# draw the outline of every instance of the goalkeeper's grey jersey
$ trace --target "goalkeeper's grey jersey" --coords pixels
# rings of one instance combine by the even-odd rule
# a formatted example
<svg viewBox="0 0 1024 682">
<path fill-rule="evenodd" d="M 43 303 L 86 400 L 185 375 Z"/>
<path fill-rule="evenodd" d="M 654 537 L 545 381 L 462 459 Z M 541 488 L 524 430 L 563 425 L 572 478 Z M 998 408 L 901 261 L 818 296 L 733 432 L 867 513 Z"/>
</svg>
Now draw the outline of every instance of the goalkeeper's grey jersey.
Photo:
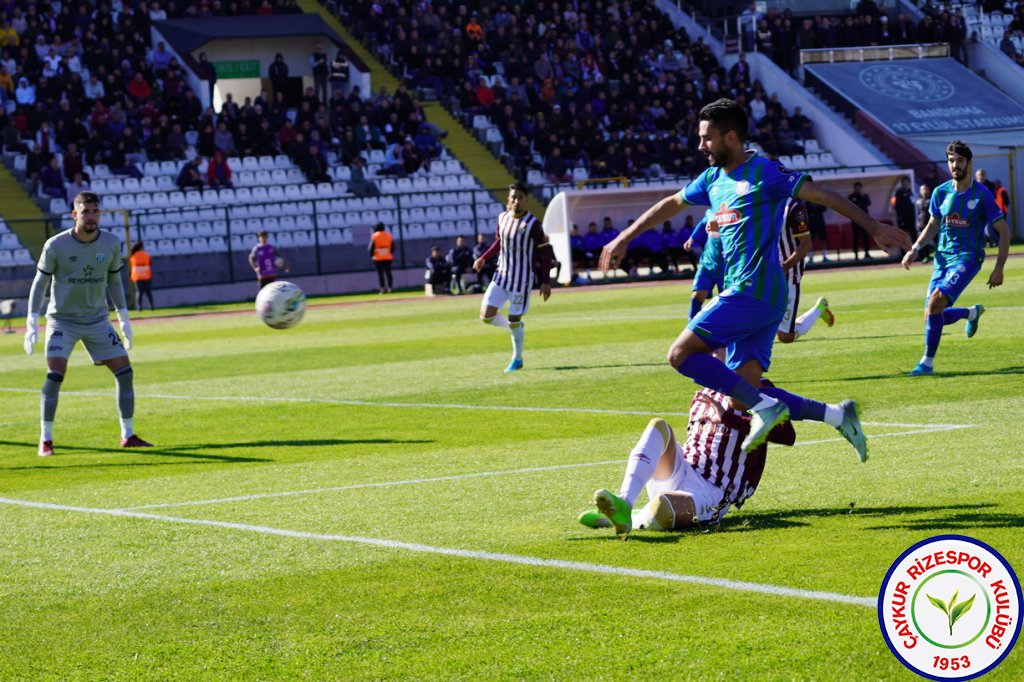
<svg viewBox="0 0 1024 682">
<path fill-rule="evenodd" d="M 43 274 L 52 276 L 52 285 L 50 299 L 46 315 L 57 320 L 82 324 L 108 319 L 107 290 L 108 273 L 118 273 L 123 267 L 123 249 L 121 240 L 109 232 L 99 229 L 97 238 L 90 242 L 82 242 L 75 238 L 70 229 L 51 238 L 45 243 L 37 267 Z"/>
</svg>

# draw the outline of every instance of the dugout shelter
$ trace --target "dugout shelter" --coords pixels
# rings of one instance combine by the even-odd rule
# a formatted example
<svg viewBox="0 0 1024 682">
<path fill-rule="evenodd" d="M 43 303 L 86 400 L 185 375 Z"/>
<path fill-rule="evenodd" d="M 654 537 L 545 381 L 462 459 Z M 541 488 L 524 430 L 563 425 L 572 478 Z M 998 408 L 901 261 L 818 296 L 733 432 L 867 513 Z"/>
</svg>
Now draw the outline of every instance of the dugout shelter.
<svg viewBox="0 0 1024 682">
<path fill-rule="evenodd" d="M 232 92 L 234 101 L 241 105 L 245 97 L 255 98 L 263 88 L 269 90 L 268 68 L 280 52 L 289 68 L 289 88 L 301 95 L 305 87 L 314 85 L 309 59 L 317 44 L 323 44 L 328 60 L 334 59 L 337 49 L 344 50 L 350 65 L 349 87 L 358 85 L 365 97 L 371 93 L 369 68 L 333 29 L 317 14 L 292 15 L 216 17 L 197 19 L 178 19 L 153 22 L 151 30 L 153 44 L 163 41 L 171 53 L 185 66 L 189 85 L 197 94 L 205 106 L 213 106 L 218 112 L 225 95 Z M 208 100 L 208 88 L 196 73 L 199 55 L 204 52 L 219 74 L 212 102 Z"/>
</svg>

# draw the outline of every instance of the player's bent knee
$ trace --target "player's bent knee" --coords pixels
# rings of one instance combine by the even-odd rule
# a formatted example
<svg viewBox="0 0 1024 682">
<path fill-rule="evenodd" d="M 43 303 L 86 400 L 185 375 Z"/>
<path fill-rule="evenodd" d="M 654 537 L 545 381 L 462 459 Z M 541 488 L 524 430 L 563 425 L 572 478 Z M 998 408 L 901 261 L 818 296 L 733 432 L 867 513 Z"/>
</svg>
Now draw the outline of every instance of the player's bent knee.
<svg viewBox="0 0 1024 682">
<path fill-rule="evenodd" d="M 688 354 L 681 346 L 673 345 L 669 350 L 666 357 L 667 361 L 674 369 L 678 369 L 688 356 Z"/>
<path fill-rule="evenodd" d="M 663 418 L 652 418 L 649 423 L 648 427 L 657 430 L 662 437 L 664 442 L 667 444 L 672 436 L 672 430 L 668 423 Z"/>
</svg>

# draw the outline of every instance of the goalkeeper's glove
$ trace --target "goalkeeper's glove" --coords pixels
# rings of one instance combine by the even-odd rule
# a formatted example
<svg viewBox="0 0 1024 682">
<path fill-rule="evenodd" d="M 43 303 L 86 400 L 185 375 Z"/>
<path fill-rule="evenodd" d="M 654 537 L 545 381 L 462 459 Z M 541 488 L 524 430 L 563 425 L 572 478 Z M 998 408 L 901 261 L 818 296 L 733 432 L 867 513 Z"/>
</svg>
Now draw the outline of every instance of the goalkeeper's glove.
<svg viewBox="0 0 1024 682">
<path fill-rule="evenodd" d="M 128 311 L 125 307 L 116 311 L 120 326 L 124 342 L 124 345 L 127 350 L 131 350 L 133 343 L 133 336 L 131 324 L 128 315 Z"/>
<path fill-rule="evenodd" d="M 38 323 L 39 313 L 29 313 L 26 318 L 26 330 L 23 347 L 27 355 L 32 355 L 34 352 L 34 347 L 38 338 Z"/>
</svg>

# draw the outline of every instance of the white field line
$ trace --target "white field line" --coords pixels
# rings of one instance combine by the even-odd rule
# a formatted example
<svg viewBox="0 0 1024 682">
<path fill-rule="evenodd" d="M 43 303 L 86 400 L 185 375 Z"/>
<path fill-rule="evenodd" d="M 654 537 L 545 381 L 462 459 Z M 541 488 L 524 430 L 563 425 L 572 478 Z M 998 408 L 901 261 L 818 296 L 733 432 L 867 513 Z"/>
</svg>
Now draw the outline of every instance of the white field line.
<svg viewBox="0 0 1024 682">
<path fill-rule="evenodd" d="M 303 403 L 374 407 L 446 409 L 525 412 L 549 413 L 631 415 L 650 416 L 656 413 L 650 410 L 625 410 L 573 407 L 548 407 L 458 404 L 390 401 L 372 401 L 292 396 L 203 396 L 168 394 L 152 394 L 136 391 L 136 396 L 145 399 L 257 403 Z M 951 424 L 929 424 L 886 422 L 865 422 L 864 425 L 930 429 L 935 428 L 955 429 L 972 427 L 971 425 Z M 61 396 L 110 397 L 111 391 L 73 391 L 61 390 Z M 0 392 L 17 393 L 39 393 L 38 389 L 0 387 Z M 667 416 L 688 416 L 688 412 L 660 412 L 656 414 Z"/>
<path fill-rule="evenodd" d="M 407 479 L 403 480 L 357 484 L 342 486 L 254 494 L 221 498 L 150 504 L 120 508 L 120 510 L 136 510 L 188 506 L 210 505 L 279 497 L 297 496 L 356 489 L 397 486 L 476 478 L 493 477 L 609 465 L 625 463 L 623 459 L 596 462 L 568 464 L 495 471 L 470 473 L 436 477 Z M 872 439 L 952 430 L 973 427 L 969 425 L 941 425 L 936 428 L 928 428 L 873 435 Z M 836 442 L 844 442 L 842 437 L 816 440 L 798 441 L 795 446 L 813 445 Z"/>
<path fill-rule="evenodd" d="M 319 493 L 359 489 L 385 487 L 489 477 L 513 474 L 523 474 L 615 464 L 619 464 L 623 460 L 609 460 L 607 461 L 545 466 L 507 470 L 469 473 L 435 477 L 357 484 L 313 489 L 254 494 L 224 498 L 143 505 L 121 508 L 121 510 L 137 510 L 181 506 L 207 505 L 279 497 L 315 494 Z"/>
<path fill-rule="evenodd" d="M 555 321 L 582 321 L 611 322 L 633 320 L 677 320 L 688 322 L 687 316 L 688 312 L 684 311 L 678 314 L 655 315 L 651 314 L 644 315 L 618 314 L 610 313 L 604 316 L 567 314 L 559 313 L 548 318 Z M 879 309 L 858 309 L 836 308 L 832 311 L 844 314 L 877 314 Z M 919 312 L 923 309 L 920 305 L 915 307 L 888 308 L 886 312 Z M 1022 310 L 1024 306 L 986 306 L 986 311 L 1003 310 Z"/>
<path fill-rule="evenodd" d="M 314 533 L 247 524 L 210 520 L 176 517 L 121 510 L 82 507 L 0 498 L 0 503 L 19 507 L 151 520 L 179 524 L 214 527 L 261 534 L 322 541 L 345 542 L 406 551 L 512 564 L 647 579 L 661 580 L 708 586 L 737 591 L 855 605 L 876 608 L 876 599 L 823 591 L 805 590 L 758 583 L 667 572 L 619 567 L 585 562 L 558 560 L 511 554 L 441 547 L 391 540 L 353 536 Z"/>
</svg>

